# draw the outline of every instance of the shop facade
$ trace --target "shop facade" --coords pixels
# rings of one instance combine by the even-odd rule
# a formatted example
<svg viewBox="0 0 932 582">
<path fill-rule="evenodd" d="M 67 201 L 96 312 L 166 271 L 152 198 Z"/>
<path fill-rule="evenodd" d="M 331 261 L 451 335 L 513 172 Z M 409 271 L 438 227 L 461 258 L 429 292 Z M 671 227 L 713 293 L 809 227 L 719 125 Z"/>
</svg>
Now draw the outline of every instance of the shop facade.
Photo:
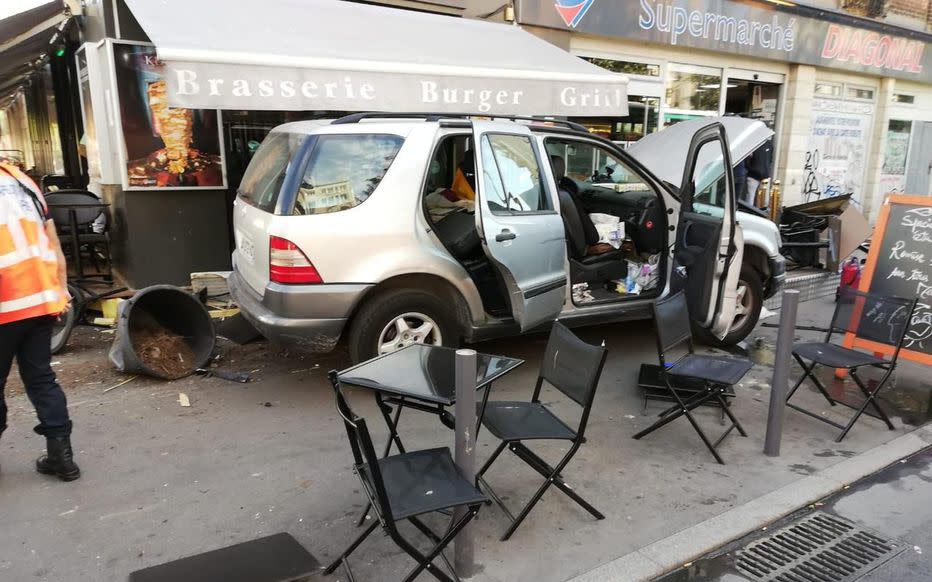
<svg viewBox="0 0 932 582">
<path fill-rule="evenodd" d="M 759 119 L 775 130 L 771 176 L 782 183 L 783 204 L 788 205 L 848 194 L 869 218 L 874 218 L 886 192 L 932 194 L 929 181 L 932 156 L 932 51 L 926 47 L 931 36 L 926 30 L 895 25 L 825 8 L 766 1 L 705 0 L 688 2 L 677 0 L 632 2 L 523 0 L 516 14 L 521 25 L 582 58 L 629 77 L 630 115 L 621 117 L 608 112 L 601 117 L 576 119 L 597 133 L 624 145 L 678 121 L 716 115 L 737 115 Z"/>
<path fill-rule="evenodd" d="M 38 182 L 46 175 L 81 174 L 81 161 L 78 148 L 81 131 L 71 60 L 80 33 L 73 17 L 72 6 L 63 0 L 48 0 L 11 14 L 0 11 L 0 127 L 0 159 L 20 167 Z"/>
<path fill-rule="evenodd" d="M 460 11 L 462 18 L 360 3 L 314 0 L 301 3 L 267 0 L 261 13 L 249 15 L 230 11 L 222 0 L 183 1 L 99 0 L 84 4 L 84 42 L 74 55 L 86 136 L 90 187 L 108 202 L 113 216 L 114 259 L 119 272 L 128 283 L 137 287 L 157 283 L 184 284 L 192 271 L 229 270 L 233 244 L 232 215 L 236 189 L 254 151 L 273 127 L 289 121 L 337 117 L 351 112 L 370 111 L 540 115 L 593 115 L 606 108 L 623 113 L 627 110 L 626 78 L 600 69 L 516 26 L 475 20 L 484 3 Z M 458 2 L 429 3 L 404 8 L 444 8 L 439 12 L 457 11 Z M 455 37 L 469 43 L 470 50 L 449 41 Z M 252 29 L 246 35 L 241 28 L 247 20 Z M 494 21 L 505 17 L 492 9 Z"/>
<path fill-rule="evenodd" d="M 414 0 L 335 4 L 361 13 L 328 13 L 313 0 L 289 16 L 289 2 L 265 2 L 263 14 L 248 17 L 253 31 L 242 31 L 243 14 L 231 14 L 218 3 L 149 2 L 134 0 L 57 1 L 45 31 L 21 60 L 27 83 L 16 68 L 0 86 L 0 148 L 21 148 L 25 164 L 38 172 L 77 176 L 110 205 L 112 250 L 117 270 L 129 284 L 184 283 L 191 271 L 228 270 L 234 239 L 231 215 L 237 185 L 259 143 L 273 127 L 289 121 L 333 117 L 355 111 L 370 110 L 566 116 L 623 146 L 678 121 L 721 114 L 758 118 L 776 131 L 769 158 L 771 176 L 781 182 L 785 205 L 848 193 L 872 219 L 886 192 L 929 194 L 932 153 L 932 51 L 927 50 L 929 31 L 791 3 L 719 0 L 519 0 L 507 5 L 494 0 Z M 67 23 L 63 57 L 48 46 L 61 21 Z M 564 57 L 601 67 L 561 76 L 571 65 Z M 549 43 L 510 44 L 511 31 Z M 441 19 L 426 26 L 418 22 L 425 11 L 446 13 Z M 385 17 L 398 29 L 387 32 Z M 384 4 L 415 11 L 369 5 Z"/>
</svg>

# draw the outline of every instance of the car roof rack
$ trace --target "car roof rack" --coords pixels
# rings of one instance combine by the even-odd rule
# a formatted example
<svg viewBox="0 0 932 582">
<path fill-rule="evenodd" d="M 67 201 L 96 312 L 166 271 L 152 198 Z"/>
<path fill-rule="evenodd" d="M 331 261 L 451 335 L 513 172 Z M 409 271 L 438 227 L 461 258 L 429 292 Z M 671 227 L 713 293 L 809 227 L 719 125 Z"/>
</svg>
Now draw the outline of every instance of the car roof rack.
<svg viewBox="0 0 932 582">
<path fill-rule="evenodd" d="M 422 119 L 428 122 L 434 122 L 446 119 L 461 119 L 470 120 L 477 117 L 495 120 L 502 119 L 516 121 L 527 121 L 562 126 L 572 130 L 588 134 L 589 130 L 585 126 L 571 121 L 539 116 L 499 115 L 484 115 L 480 113 L 399 113 L 369 112 L 361 112 L 347 115 L 332 121 L 331 125 L 350 124 L 356 123 L 368 119 Z"/>
</svg>

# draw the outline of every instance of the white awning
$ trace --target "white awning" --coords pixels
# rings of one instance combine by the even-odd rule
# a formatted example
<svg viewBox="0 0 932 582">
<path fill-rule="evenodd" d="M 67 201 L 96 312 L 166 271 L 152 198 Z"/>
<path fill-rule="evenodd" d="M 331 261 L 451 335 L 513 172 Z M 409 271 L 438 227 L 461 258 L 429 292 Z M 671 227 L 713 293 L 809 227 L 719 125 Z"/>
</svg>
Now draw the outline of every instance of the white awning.
<svg viewBox="0 0 932 582">
<path fill-rule="evenodd" d="M 577 116 L 621 116 L 627 114 L 626 77 L 603 70 L 515 26 L 332 0 L 265 0 L 240 4 L 224 0 L 125 0 L 165 62 L 170 105 L 191 108 L 421 112 Z"/>
</svg>

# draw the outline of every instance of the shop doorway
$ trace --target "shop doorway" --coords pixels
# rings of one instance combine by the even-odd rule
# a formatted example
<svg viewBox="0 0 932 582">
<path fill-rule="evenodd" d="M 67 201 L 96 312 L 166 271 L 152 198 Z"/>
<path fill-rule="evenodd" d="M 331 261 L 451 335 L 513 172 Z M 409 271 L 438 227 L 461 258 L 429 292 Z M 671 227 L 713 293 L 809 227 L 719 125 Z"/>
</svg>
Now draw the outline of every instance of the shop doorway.
<svg viewBox="0 0 932 582">
<path fill-rule="evenodd" d="M 926 122 L 921 124 L 915 124 L 915 137 L 911 148 L 907 173 L 906 194 L 913 194 L 932 195 L 932 122 Z"/>
<path fill-rule="evenodd" d="M 759 120 L 776 133 L 779 122 L 779 110 L 783 80 L 783 75 L 756 72 L 737 69 L 728 69 L 725 83 L 725 96 L 723 100 L 723 114 Z M 776 149 L 776 137 L 757 150 L 736 169 L 737 186 L 736 190 L 739 199 L 750 205 L 754 205 L 757 198 L 757 190 L 774 176 L 774 153 Z"/>
<path fill-rule="evenodd" d="M 781 85 L 750 80 L 737 79 L 729 76 L 726 89 L 726 95 L 724 111 L 725 115 L 735 115 L 762 121 L 772 130 L 776 130 L 778 108 Z"/>
</svg>

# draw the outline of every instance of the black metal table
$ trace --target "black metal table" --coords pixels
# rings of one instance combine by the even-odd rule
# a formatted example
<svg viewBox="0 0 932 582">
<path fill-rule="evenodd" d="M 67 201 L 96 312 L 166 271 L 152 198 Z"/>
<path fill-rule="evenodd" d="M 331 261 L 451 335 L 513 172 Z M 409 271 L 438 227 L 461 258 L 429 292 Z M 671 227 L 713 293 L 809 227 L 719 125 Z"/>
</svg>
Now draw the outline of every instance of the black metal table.
<svg viewBox="0 0 932 582">
<path fill-rule="evenodd" d="M 53 202 L 48 202 L 46 206 L 50 209 L 61 209 L 67 211 L 69 216 L 71 245 L 73 251 L 76 269 L 76 278 L 80 280 L 83 276 L 83 267 L 80 252 L 80 235 L 78 231 L 77 210 L 96 209 L 103 211 L 110 205 L 102 201 L 97 202 L 77 203 Z"/>
<path fill-rule="evenodd" d="M 338 376 L 340 383 L 366 388 L 373 391 L 376 402 L 389 430 L 389 437 L 382 456 L 389 456 L 393 443 L 400 453 L 406 452 L 397 431 L 402 409 L 407 408 L 437 414 L 443 424 L 451 429 L 455 429 L 455 418 L 448 408 L 455 404 L 455 367 L 456 349 L 422 344 L 414 344 L 394 352 L 380 356 L 339 372 Z M 524 363 L 521 359 L 479 353 L 477 357 L 476 389 L 484 391 L 477 417 L 477 434 L 493 382 Z M 368 507 L 359 521 L 363 523 L 368 512 Z"/>
</svg>

